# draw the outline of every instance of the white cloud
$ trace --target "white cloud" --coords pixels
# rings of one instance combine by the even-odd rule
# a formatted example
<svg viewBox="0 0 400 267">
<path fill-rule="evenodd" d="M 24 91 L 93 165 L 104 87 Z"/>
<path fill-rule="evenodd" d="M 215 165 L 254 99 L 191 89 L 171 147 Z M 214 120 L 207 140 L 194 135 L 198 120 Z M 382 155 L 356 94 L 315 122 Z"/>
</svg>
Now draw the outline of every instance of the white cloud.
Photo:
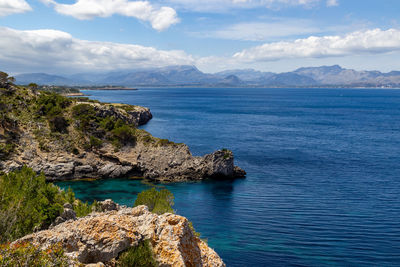
<svg viewBox="0 0 400 267">
<path fill-rule="evenodd" d="M 208 37 L 235 40 L 260 41 L 264 41 L 275 38 L 281 37 L 296 36 L 308 34 L 322 32 L 317 26 L 313 26 L 311 21 L 302 19 L 286 19 L 284 20 L 280 20 L 269 22 L 256 22 L 240 23 L 229 26 L 213 32 L 211 31 L 198 33 L 194 33 L 195 36 L 204 37 Z"/>
<path fill-rule="evenodd" d="M 29 11 L 33 10 L 32 9 L 28 3 L 24 0 L 0 0 L 0 16 L 5 16 L 18 13 L 23 13 Z"/>
<path fill-rule="evenodd" d="M 247 9 L 263 7 L 273 9 L 278 9 L 286 7 L 296 6 L 309 7 L 314 5 L 318 3 L 323 0 L 202 0 L 201 2 L 197 0 L 156 0 L 160 3 L 167 3 L 177 8 L 189 10 L 193 11 L 206 12 L 218 12 L 225 11 L 230 9 L 243 8 Z"/>
<path fill-rule="evenodd" d="M 115 14 L 117 14 L 129 17 L 133 17 L 143 21 L 148 21 L 154 29 L 161 31 L 170 27 L 170 26 L 179 22 L 176 11 L 170 7 L 164 7 L 156 8 L 147 1 L 112 0 L 77 0 L 77 2 L 73 4 L 61 4 L 53 0 L 40 0 L 47 4 L 53 5 L 55 9 L 58 13 L 74 17 L 82 20 L 91 19 L 95 17 L 109 17 Z"/>
<path fill-rule="evenodd" d="M 337 6 L 339 5 L 338 0 L 327 0 L 326 4 L 328 7 L 332 7 Z"/>
<path fill-rule="evenodd" d="M 155 48 L 142 46 L 138 45 L 87 41 L 74 38 L 69 34 L 65 32 L 53 30 L 43 30 L 21 31 L 3 27 L 0 27 L 0 49 L 3 53 L 0 53 L 0 69 L 7 69 L 17 72 L 33 71 L 68 72 L 103 70 L 134 69 L 134 68 L 155 67 L 184 64 L 194 64 L 193 58 L 182 51 L 174 50 L 169 51 L 159 50 Z"/>
<path fill-rule="evenodd" d="M 318 37 L 312 36 L 305 39 L 299 39 L 292 42 L 281 42 L 269 43 L 244 50 L 233 55 L 236 60 L 244 62 L 250 62 L 271 61 L 289 58 L 315 58 L 334 57 L 352 55 L 362 54 L 366 53 L 373 54 L 385 53 L 400 50 L 400 30 L 392 29 L 384 31 L 380 29 L 361 31 L 351 33 L 344 36 L 332 36 Z"/>
</svg>

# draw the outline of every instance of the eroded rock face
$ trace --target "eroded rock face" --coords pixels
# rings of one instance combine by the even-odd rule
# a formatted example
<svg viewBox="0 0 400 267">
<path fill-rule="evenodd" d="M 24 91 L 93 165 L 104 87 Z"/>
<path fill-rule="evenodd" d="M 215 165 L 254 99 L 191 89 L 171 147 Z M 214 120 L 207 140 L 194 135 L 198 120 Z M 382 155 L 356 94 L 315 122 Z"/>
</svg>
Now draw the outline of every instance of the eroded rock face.
<svg viewBox="0 0 400 267">
<path fill-rule="evenodd" d="M 38 150 L 33 153 L 27 153 L 8 161 L 3 162 L 2 167 L 3 171 L 8 172 L 20 168 L 24 165 L 32 168 L 37 172 L 43 172 L 49 180 L 62 180 L 88 178 L 114 178 L 136 176 L 155 180 L 170 181 L 200 180 L 208 178 L 227 178 L 244 177 L 246 173 L 241 169 L 234 165 L 234 158 L 232 152 L 227 150 L 224 151 L 220 150 L 202 157 L 198 157 L 192 156 L 187 146 L 183 144 L 177 144 L 161 146 L 146 145 L 138 142 L 134 147 L 126 147 L 118 152 L 114 152 L 114 148 L 110 145 L 105 147 L 98 151 L 86 152 L 80 155 L 75 155 L 65 152 L 43 152 Z"/>
<path fill-rule="evenodd" d="M 97 116 L 104 117 L 108 117 L 113 116 L 116 120 L 120 119 L 130 124 L 134 124 L 137 126 L 146 124 L 152 117 L 152 115 L 149 108 L 138 106 L 130 106 L 130 109 L 126 110 L 120 109 L 121 108 L 116 108 L 112 105 L 107 105 L 95 103 L 90 103 L 95 109 Z"/>
<path fill-rule="evenodd" d="M 139 206 L 134 208 L 127 208 L 99 213 L 93 213 L 83 218 L 62 223 L 49 230 L 45 230 L 24 237 L 14 242 L 14 244 L 26 242 L 31 242 L 44 250 L 56 243 L 62 244 L 67 256 L 85 264 L 102 262 L 106 263 L 117 257 L 118 254 L 132 246 L 137 246 L 140 241 L 148 239 L 152 245 L 154 255 L 160 266 L 226 266 L 213 249 L 209 248 L 207 244 L 194 235 L 189 226 L 188 221 L 185 217 L 168 213 L 160 215 L 149 212 L 147 206 Z"/>
<path fill-rule="evenodd" d="M 111 143 L 104 143 L 100 149 L 95 149 L 84 152 L 82 148 L 73 154 L 55 146 L 50 150 L 43 151 L 33 133 L 28 130 L 22 132 L 20 136 L 20 147 L 9 160 L 0 163 L 0 171 L 9 172 L 26 165 L 38 172 L 43 172 L 49 181 L 88 178 L 144 177 L 152 180 L 171 181 L 201 180 L 207 178 L 226 178 L 245 177 L 245 172 L 238 167 L 234 166 L 234 158 L 232 152 L 227 150 L 222 150 L 200 157 L 196 157 L 191 154 L 189 148 L 184 144 L 148 142 L 143 141 L 139 136 L 134 144 L 125 145 L 117 153 Z M 98 117 L 112 117 L 137 126 L 146 123 L 152 116 L 149 109 L 143 107 L 118 104 L 85 103 L 93 106 Z"/>
</svg>

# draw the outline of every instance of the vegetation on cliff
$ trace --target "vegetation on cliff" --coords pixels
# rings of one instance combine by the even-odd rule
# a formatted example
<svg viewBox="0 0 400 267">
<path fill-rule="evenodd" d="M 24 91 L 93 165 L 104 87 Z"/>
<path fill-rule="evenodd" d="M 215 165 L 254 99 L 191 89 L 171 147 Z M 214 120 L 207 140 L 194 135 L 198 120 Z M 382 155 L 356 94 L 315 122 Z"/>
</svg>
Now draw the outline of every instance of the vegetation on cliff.
<svg viewBox="0 0 400 267">
<path fill-rule="evenodd" d="M 89 214 L 92 210 L 96 210 L 96 201 L 91 205 L 84 203 L 77 199 L 71 189 L 65 191 L 54 185 L 45 181 L 45 177 L 41 174 L 36 174 L 32 169 L 25 167 L 20 170 L 9 173 L 0 175 L 0 245 L 0 266 L 15 266 L 22 262 L 22 266 L 68 266 L 63 250 L 60 246 L 54 246 L 47 250 L 43 251 L 28 243 L 16 246 L 12 246 L 8 243 L 31 233 L 36 229 L 47 229 L 63 211 L 64 204 L 68 203 L 72 206 L 78 217 L 85 216 Z M 118 266 L 157 266 L 151 251 L 151 246 L 148 241 L 144 240 L 138 246 L 130 248 L 126 252 L 122 253 L 118 260 Z M 159 214 L 167 212 L 172 212 L 173 198 L 172 193 L 165 189 L 158 191 L 154 188 L 140 193 L 135 205 L 147 204 L 155 212 Z"/>
<path fill-rule="evenodd" d="M 0 266 L 19 266 L 40 267 L 49 266 L 60 267 L 64 267 L 71 266 L 70 264 L 71 260 L 67 258 L 64 254 L 63 248 L 59 245 L 54 245 L 46 250 L 42 250 L 38 248 L 38 247 L 28 243 L 26 243 L 19 245 L 15 246 L 11 246 L 7 244 L 0 245 Z"/>
<path fill-rule="evenodd" d="M 108 104 L 95 101 L 83 97 L 77 98 L 69 98 L 56 93 L 52 90 L 42 91 L 42 87 L 32 84 L 26 87 L 13 85 L 13 78 L 0 71 L 0 159 L 5 160 L 11 157 L 20 145 L 19 141 L 22 135 L 31 133 L 38 143 L 38 148 L 44 152 L 53 151 L 67 151 L 74 154 L 78 154 L 84 151 L 97 150 L 108 144 L 113 145 L 116 151 L 127 145 L 134 145 L 137 140 L 147 144 L 152 144 L 156 146 L 174 144 L 167 140 L 156 138 L 143 130 L 138 130 L 134 122 L 126 119 L 130 117 L 129 112 L 133 112 L 139 107 L 123 104 Z"/>
<path fill-rule="evenodd" d="M 145 205 L 149 208 L 149 212 L 150 211 L 157 214 L 161 214 L 169 212 L 172 213 L 174 212 L 172 208 L 173 204 L 174 197 L 172 193 L 166 189 L 161 189 L 163 190 L 157 191 L 154 187 L 150 189 L 143 191 L 139 193 L 135 202 L 133 206 Z"/>
<path fill-rule="evenodd" d="M 76 199 L 72 190 L 64 191 L 50 183 L 46 183 L 44 175 L 38 175 L 31 169 L 25 167 L 19 170 L 6 174 L 0 175 L 0 243 L 12 241 L 32 232 L 35 228 L 40 229 L 47 228 L 62 212 L 64 203 L 70 203 L 78 216 L 84 216 L 91 212 L 91 206 Z"/>
<path fill-rule="evenodd" d="M 140 242 L 138 246 L 129 248 L 128 250 L 122 253 L 121 254 L 118 259 L 117 264 L 118 266 L 123 267 L 154 267 L 158 266 L 153 254 L 150 242 L 149 240 L 145 240 L 141 242 Z"/>
</svg>

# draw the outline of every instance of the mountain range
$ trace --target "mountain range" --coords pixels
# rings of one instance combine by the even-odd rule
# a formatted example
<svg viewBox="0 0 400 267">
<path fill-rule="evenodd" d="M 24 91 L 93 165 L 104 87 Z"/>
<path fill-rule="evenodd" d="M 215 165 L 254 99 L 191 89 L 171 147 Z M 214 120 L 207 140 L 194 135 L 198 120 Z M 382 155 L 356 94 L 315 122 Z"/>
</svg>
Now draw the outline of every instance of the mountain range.
<svg viewBox="0 0 400 267">
<path fill-rule="evenodd" d="M 72 75 L 54 75 L 43 73 L 28 73 L 15 76 L 17 84 L 23 84 L 36 83 L 40 85 L 90 86 L 107 85 L 136 87 L 169 86 L 194 86 L 217 87 L 330 87 L 400 87 L 400 71 L 394 71 L 387 73 L 383 73 L 379 71 L 358 71 L 351 69 L 346 69 L 337 65 L 329 66 L 298 68 L 296 71 L 281 73 L 263 72 L 252 69 L 246 69 L 228 70 L 212 74 L 202 72 L 194 66 L 183 65 L 158 68 L 140 69 L 125 71 L 118 71 L 103 73 L 79 73 Z"/>
</svg>

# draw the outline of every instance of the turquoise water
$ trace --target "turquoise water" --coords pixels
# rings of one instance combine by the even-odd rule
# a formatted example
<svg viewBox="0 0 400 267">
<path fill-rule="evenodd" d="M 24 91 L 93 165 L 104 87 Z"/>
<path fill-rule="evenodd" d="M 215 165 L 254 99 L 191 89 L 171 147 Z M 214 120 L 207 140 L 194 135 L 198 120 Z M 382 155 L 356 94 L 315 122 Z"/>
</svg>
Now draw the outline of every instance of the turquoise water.
<svg viewBox="0 0 400 267">
<path fill-rule="evenodd" d="M 144 128 L 155 136 L 188 144 L 194 154 L 201 155 L 224 147 L 232 149 L 235 154 L 236 163 L 248 172 L 247 178 L 233 181 L 211 181 L 162 185 L 174 192 L 176 212 L 192 220 L 197 231 L 203 235 L 229 266 L 400 266 L 400 90 L 302 89 L 251 89 L 171 88 L 166 89 L 142 89 L 138 91 L 88 91 L 92 98 L 107 102 L 119 102 L 150 107 L 154 117 Z M 132 205 L 137 193 L 150 186 L 136 180 L 119 179 L 88 182 L 64 182 L 58 184 L 65 187 L 71 186 L 80 198 L 87 200 L 111 198 L 122 204 Z"/>
</svg>

